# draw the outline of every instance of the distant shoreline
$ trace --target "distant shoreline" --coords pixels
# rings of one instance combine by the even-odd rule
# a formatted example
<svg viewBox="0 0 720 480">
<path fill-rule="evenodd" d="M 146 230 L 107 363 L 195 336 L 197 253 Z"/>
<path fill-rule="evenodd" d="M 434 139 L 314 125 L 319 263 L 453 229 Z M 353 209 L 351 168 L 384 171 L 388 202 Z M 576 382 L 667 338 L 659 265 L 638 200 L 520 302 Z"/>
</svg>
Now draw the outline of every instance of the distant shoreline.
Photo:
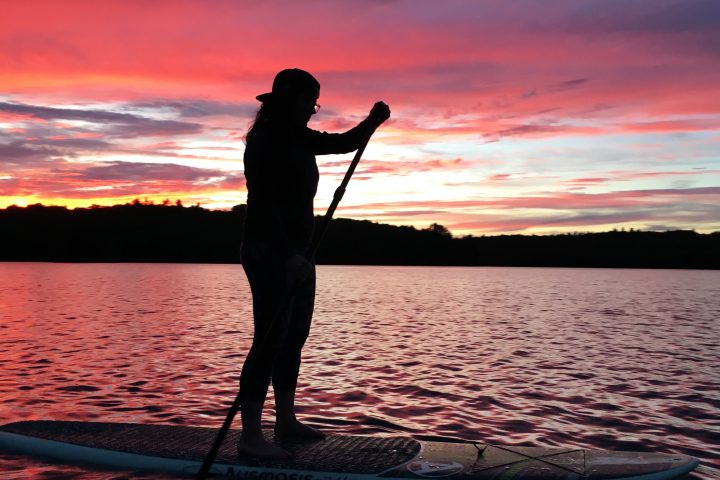
<svg viewBox="0 0 720 480">
<path fill-rule="evenodd" d="M 720 232 L 705 234 L 684 230 L 662 232 L 620 231 L 550 235 L 510 235 L 453 237 L 445 227 L 435 224 L 426 229 L 339 218 L 332 221 L 316 256 L 319 265 L 516 267 L 579 268 L 618 268 L 720 270 Z M 0 209 L 0 262 L 109 263 L 149 263 L 228 264 L 239 263 L 239 252 L 246 206 L 240 204 L 229 211 L 216 211 L 194 206 L 146 204 L 137 201 L 130 204 L 70 210 L 64 207 L 37 205 Z"/>
</svg>

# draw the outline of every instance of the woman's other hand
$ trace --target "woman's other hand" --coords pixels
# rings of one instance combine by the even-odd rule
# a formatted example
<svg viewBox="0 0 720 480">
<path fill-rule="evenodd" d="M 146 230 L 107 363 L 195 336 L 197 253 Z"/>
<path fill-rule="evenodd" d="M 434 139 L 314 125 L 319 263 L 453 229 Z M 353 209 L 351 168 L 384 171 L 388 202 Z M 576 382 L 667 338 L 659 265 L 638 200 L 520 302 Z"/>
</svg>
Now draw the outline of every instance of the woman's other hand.
<svg viewBox="0 0 720 480">
<path fill-rule="evenodd" d="M 291 284 L 299 281 L 303 281 L 309 277 L 312 272 L 312 265 L 303 255 L 295 254 L 288 258 L 285 265 L 289 280 Z"/>
</svg>

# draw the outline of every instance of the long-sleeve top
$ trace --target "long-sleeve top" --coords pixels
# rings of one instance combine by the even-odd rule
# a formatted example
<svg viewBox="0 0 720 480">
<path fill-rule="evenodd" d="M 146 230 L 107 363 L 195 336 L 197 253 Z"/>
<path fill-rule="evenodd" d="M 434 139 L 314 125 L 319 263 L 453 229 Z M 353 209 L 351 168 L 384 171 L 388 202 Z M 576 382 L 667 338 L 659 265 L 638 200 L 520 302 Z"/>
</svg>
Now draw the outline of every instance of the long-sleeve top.
<svg viewBox="0 0 720 480">
<path fill-rule="evenodd" d="M 319 132 L 306 127 L 292 132 L 283 131 L 266 124 L 257 125 L 248 137 L 244 157 L 245 176 L 248 193 L 243 243 L 246 247 L 264 245 L 272 248 L 281 259 L 296 254 L 304 255 L 312 240 L 314 221 L 313 201 L 317 190 L 319 175 L 315 155 L 347 153 L 358 149 L 372 122 L 367 119 L 345 133 Z"/>
</svg>

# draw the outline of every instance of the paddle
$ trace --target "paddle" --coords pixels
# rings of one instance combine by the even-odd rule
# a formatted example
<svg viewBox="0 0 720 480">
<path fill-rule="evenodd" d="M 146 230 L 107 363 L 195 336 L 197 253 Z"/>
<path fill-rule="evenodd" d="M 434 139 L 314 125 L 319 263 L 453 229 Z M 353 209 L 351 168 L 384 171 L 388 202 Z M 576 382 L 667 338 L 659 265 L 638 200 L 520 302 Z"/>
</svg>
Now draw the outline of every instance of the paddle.
<svg viewBox="0 0 720 480">
<path fill-rule="evenodd" d="M 305 256 L 308 261 L 312 260 L 323 237 L 333 215 L 345 192 L 347 186 L 373 133 L 381 123 L 370 128 L 357 151 L 340 185 L 335 191 L 332 201 Z M 240 407 L 240 394 L 239 391 L 229 410 L 224 422 L 203 462 L 201 467 L 196 476 L 196 480 L 202 480 L 206 478 L 220 448 Z M 269 326 L 263 342 L 267 341 L 274 326 L 283 315 L 289 306 L 300 282 L 296 282 L 284 300 L 277 314 Z"/>
</svg>

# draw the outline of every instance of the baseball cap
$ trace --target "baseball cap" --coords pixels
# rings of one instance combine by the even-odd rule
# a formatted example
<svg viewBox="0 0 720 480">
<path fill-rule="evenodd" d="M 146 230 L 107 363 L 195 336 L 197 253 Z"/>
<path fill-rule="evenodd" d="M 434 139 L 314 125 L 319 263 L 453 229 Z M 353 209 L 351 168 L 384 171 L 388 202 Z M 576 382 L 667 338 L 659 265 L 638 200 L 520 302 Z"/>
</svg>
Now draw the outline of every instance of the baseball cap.
<svg viewBox="0 0 720 480">
<path fill-rule="evenodd" d="M 272 86 L 271 92 L 261 94 L 256 96 L 256 99 L 262 102 L 267 102 L 268 100 L 290 96 L 294 96 L 305 93 L 315 93 L 319 90 L 320 84 L 309 72 L 296 68 L 281 70 L 275 77 Z"/>
</svg>

